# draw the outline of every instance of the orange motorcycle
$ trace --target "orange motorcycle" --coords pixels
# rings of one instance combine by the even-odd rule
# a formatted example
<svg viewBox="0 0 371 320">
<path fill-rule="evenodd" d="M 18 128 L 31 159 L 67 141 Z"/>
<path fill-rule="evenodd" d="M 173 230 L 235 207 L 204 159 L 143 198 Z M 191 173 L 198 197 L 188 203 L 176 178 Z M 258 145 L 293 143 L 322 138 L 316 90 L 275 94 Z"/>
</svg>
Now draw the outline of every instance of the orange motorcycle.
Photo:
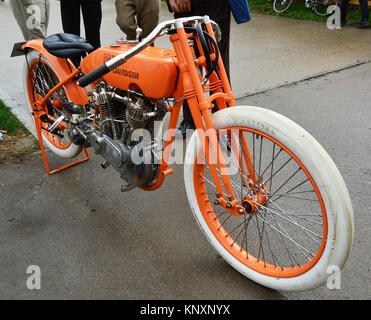
<svg viewBox="0 0 371 320">
<path fill-rule="evenodd" d="M 189 204 L 200 227 L 215 250 L 233 267 L 247 277 L 267 287 L 280 290 L 308 290 L 324 284 L 330 275 L 326 272 L 335 266 L 340 270 L 349 255 L 353 238 L 353 214 L 351 202 L 346 186 L 337 168 L 326 152 L 310 134 L 292 121 L 274 111 L 252 106 L 237 106 L 218 49 L 219 27 L 207 17 L 198 16 L 161 22 L 150 35 L 141 41 L 119 41 L 113 45 L 94 50 L 85 39 L 67 34 L 53 35 L 44 40 L 32 40 L 15 47 L 14 53 L 25 55 L 24 86 L 27 104 L 34 120 L 46 170 L 49 175 L 89 159 L 88 146 L 104 158 L 103 168 L 112 165 L 123 181 L 122 192 L 138 187 L 149 192 L 159 188 L 173 171 L 169 165 L 179 114 L 184 101 L 188 102 L 196 128 L 189 141 L 184 159 L 184 181 Z M 51 171 L 46 149 L 70 163 Z M 150 46 L 160 36 L 168 36 L 174 50 Z M 156 127 L 169 125 L 165 136 L 158 134 Z M 169 121 L 164 120 L 169 113 Z"/>
</svg>

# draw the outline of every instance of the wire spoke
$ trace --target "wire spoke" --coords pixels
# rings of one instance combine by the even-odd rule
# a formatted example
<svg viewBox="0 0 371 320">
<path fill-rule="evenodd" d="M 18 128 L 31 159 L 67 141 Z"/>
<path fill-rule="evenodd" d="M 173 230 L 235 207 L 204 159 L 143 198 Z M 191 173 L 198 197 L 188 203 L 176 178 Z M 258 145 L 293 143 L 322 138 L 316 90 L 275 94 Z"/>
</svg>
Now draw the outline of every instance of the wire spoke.
<svg viewBox="0 0 371 320">
<path fill-rule="evenodd" d="M 265 222 L 271 228 L 278 232 L 284 237 L 292 243 L 298 248 L 302 250 L 298 250 L 307 258 L 305 259 L 309 260 L 308 255 L 304 254 L 304 252 L 305 252 L 311 256 L 313 257 L 315 255 L 312 253 L 292 238 L 286 231 L 279 223 L 277 224 L 281 230 L 279 230 L 273 226 L 266 220 L 262 219 L 262 217 L 257 215 L 258 219 L 259 219 Z M 270 215 L 271 215 L 269 212 L 267 213 Z"/>
<path fill-rule="evenodd" d="M 237 250 L 245 260 L 255 256 L 259 264 L 265 267 L 269 265 L 283 269 L 303 266 L 314 258 L 323 241 L 324 221 L 319 199 L 306 170 L 286 149 L 265 135 L 261 135 L 254 131 L 250 132 L 230 127 L 228 134 L 218 135 L 222 151 L 226 153 L 225 159 L 229 159 L 228 170 L 231 185 L 239 205 L 245 200 L 251 201 L 254 210 L 241 216 L 234 216 L 230 212 L 216 209 L 214 202 L 209 201 L 213 207 L 212 216 L 213 221 L 217 221 L 214 230 L 223 230 L 222 238 L 228 238 L 224 244 L 230 246 L 230 250 Z M 209 165 L 205 164 L 205 171 L 201 171 L 200 175 L 210 199 L 214 198 L 216 189 Z M 215 174 L 221 180 L 221 172 L 217 166 Z M 233 146 L 229 149 L 228 143 L 234 142 Z"/>
</svg>

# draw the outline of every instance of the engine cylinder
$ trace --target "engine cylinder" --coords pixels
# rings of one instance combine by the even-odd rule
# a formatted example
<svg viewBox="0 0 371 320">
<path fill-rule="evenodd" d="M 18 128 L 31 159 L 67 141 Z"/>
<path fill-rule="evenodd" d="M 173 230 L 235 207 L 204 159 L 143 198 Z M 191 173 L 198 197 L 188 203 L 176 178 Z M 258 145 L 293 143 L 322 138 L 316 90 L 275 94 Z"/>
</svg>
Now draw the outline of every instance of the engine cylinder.
<svg viewBox="0 0 371 320">
<path fill-rule="evenodd" d="M 138 100 L 134 103 L 129 104 L 126 110 L 126 117 L 127 121 L 133 129 L 144 128 L 145 128 L 149 120 L 148 113 L 152 112 L 152 108 L 153 108 L 150 104 L 144 103 L 144 99 L 136 99 Z"/>
</svg>

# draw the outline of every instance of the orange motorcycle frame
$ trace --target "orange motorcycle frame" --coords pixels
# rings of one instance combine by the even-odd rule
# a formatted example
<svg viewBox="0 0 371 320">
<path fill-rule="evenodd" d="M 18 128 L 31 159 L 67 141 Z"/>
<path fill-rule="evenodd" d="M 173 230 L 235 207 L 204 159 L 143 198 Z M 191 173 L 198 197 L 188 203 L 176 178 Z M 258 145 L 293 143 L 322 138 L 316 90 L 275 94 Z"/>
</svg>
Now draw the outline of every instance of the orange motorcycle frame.
<svg viewBox="0 0 371 320">
<path fill-rule="evenodd" d="M 221 56 L 217 61 L 218 75 L 214 72 L 210 77 L 210 85 L 202 85 L 197 66 L 205 66 L 205 58 L 200 41 L 196 35 L 186 32 L 181 21 L 176 20 L 176 33 L 170 35 L 170 40 L 173 46 L 175 53 L 173 60 L 179 71 L 176 80 L 177 85 L 172 95 L 177 102 L 168 110 L 171 114 L 170 121 L 157 181 L 151 187 L 141 187 L 141 189 L 149 191 L 156 190 L 163 184 L 165 177 L 174 171 L 168 165 L 172 144 L 175 138 L 174 133 L 176 129 L 183 100 L 187 100 L 202 146 L 205 158 L 209 165 L 218 195 L 217 200 L 225 207 L 226 202 L 232 206 L 226 209 L 233 215 L 241 215 L 245 210 L 237 201 L 228 174 L 219 176 L 218 172 L 226 171 L 226 164 L 221 153 L 217 134 L 214 128 L 210 111 L 214 106 L 212 102 L 216 101 L 219 109 L 236 106 L 234 98 Z M 72 63 L 54 56 L 47 52 L 42 44 L 42 40 L 33 40 L 28 42 L 23 46 L 23 50 L 32 49 L 37 51 L 48 60 L 60 78 L 60 83 L 56 86 L 38 103 L 38 107 L 42 109 L 51 95 L 63 85 L 70 100 L 80 105 L 86 105 L 89 100 L 86 89 L 79 87 L 77 81 L 82 74 L 80 70 L 74 67 Z M 241 154 L 237 151 L 237 158 L 244 157 L 249 173 L 254 183 L 258 182 L 253 168 L 252 159 L 245 137 L 241 137 L 241 142 L 244 150 Z M 193 49 L 190 45 L 188 40 L 193 37 L 200 49 L 200 56 L 195 59 Z M 211 23 L 205 23 L 206 30 L 212 37 L 216 39 Z M 40 125 L 35 117 L 40 144 L 42 142 Z M 44 149 L 41 145 L 43 152 L 44 162 L 49 173 Z M 70 166 L 70 164 L 52 172 L 56 172 Z M 215 61 L 216 55 L 210 54 L 211 59 Z M 205 92 L 211 92 L 210 96 L 206 99 Z M 81 159 L 71 165 L 81 163 Z M 222 182 L 226 190 L 227 195 L 223 190 Z M 82 60 L 83 65 L 84 60 L 88 60 L 89 56 Z M 89 155 L 86 149 L 87 159 Z"/>
</svg>

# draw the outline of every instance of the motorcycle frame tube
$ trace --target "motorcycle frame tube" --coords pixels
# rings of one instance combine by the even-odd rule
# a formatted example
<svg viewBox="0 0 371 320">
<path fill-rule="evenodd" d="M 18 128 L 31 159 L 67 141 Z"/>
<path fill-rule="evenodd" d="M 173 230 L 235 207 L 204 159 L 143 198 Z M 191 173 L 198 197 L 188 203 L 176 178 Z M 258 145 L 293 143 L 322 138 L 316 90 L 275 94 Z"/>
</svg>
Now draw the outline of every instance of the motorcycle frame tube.
<svg viewBox="0 0 371 320">
<path fill-rule="evenodd" d="M 47 101 L 52 95 L 55 91 L 64 86 L 69 82 L 75 78 L 80 72 L 77 68 L 76 70 L 66 77 L 54 87 L 53 87 L 43 99 L 40 103 L 39 107 L 43 108 Z"/>
<path fill-rule="evenodd" d="M 234 95 L 231 88 L 224 64 L 222 60 L 221 56 L 219 56 L 218 65 L 219 71 L 219 75 L 221 79 L 225 93 L 229 98 L 228 103 L 229 101 L 230 106 L 236 106 Z M 257 183 L 258 179 L 255 171 L 253 165 L 252 159 L 245 136 L 242 136 L 242 145 L 245 152 L 242 151 L 242 155 L 244 156 L 249 173 L 254 183 Z M 211 24 L 208 16 L 205 16 L 204 19 L 206 26 L 207 32 L 212 35 L 215 40 L 215 35 Z M 208 99 L 211 100 L 214 96 L 216 100 L 215 94 Z M 220 109 L 223 109 L 225 106 L 221 105 Z M 236 156 L 240 159 L 239 155 L 237 153 Z"/>
<path fill-rule="evenodd" d="M 220 78 L 222 82 L 225 94 L 229 97 L 229 102 L 230 106 L 234 106 L 236 105 L 233 92 L 232 91 L 231 87 L 225 68 L 221 55 L 219 55 L 218 63 L 219 73 Z M 214 39 L 216 39 L 210 20 L 209 16 L 205 16 L 204 19 L 207 31 Z"/>
<path fill-rule="evenodd" d="M 236 106 L 234 96 L 225 68 L 224 64 L 220 55 L 219 54 L 218 64 L 219 72 L 219 76 L 222 82 L 223 87 L 225 93 L 224 100 L 228 102 L 231 107 Z M 244 156 L 249 173 L 254 183 L 257 183 L 258 179 L 255 171 L 253 165 L 252 159 L 248 145 L 245 136 L 242 136 L 242 145 L 245 150 L 241 150 L 243 156 Z M 207 32 L 212 35 L 215 40 L 215 35 L 211 24 L 208 16 L 205 16 L 204 19 L 206 26 Z M 208 100 L 210 103 L 214 100 L 218 99 L 220 96 L 219 92 L 211 95 Z M 235 156 L 236 154 L 237 160 L 241 158 L 239 151 L 234 150 Z M 219 109 L 224 109 L 226 106 L 222 102 L 218 104 Z M 244 170 L 243 166 L 242 168 L 243 172 Z M 230 133 L 229 138 L 231 139 Z"/>
<path fill-rule="evenodd" d="M 212 95 L 207 101 L 204 92 L 190 47 L 188 42 L 189 34 L 188 37 L 180 20 L 176 20 L 175 25 L 177 32 L 177 37 L 173 36 L 171 38 L 179 63 L 179 68 L 182 75 L 184 92 L 189 92 L 194 90 L 195 94 L 187 99 L 194 122 L 199 135 L 206 160 L 208 162 L 213 179 L 215 183 L 216 189 L 222 198 L 226 199 L 221 182 L 219 178 L 215 161 L 210 161 L 212 156 L 216 154 L 216 162 L 222 173 L 226 166 L 222 154 L 221 154 L 217 135 L 213 125 L 211 115 L 209 110 L 214 106 L 210 103 L 216 97 Z M 236 198 L 228 175 L 222 175 L 221 177 L 227 193 L 227 196 L 231 196 L 234 202 Z M 218 64 L 221 74 L 225 73 L 221 78 L 223 87 L 230 87 L 224 67 L 220 68 L 222 62 L 220 58 Z M 220 99 L 223 95 L 219 94 L 216 96 Z M 225 96 L 229 101 L 231 98 L 225 94 Z M 206 136 L 206 131 L 210 136 Z M 210 29 L 210 20 L 208 24 Z M 215 39 L 213 32 L 212 35 Z"/>
</svg>

